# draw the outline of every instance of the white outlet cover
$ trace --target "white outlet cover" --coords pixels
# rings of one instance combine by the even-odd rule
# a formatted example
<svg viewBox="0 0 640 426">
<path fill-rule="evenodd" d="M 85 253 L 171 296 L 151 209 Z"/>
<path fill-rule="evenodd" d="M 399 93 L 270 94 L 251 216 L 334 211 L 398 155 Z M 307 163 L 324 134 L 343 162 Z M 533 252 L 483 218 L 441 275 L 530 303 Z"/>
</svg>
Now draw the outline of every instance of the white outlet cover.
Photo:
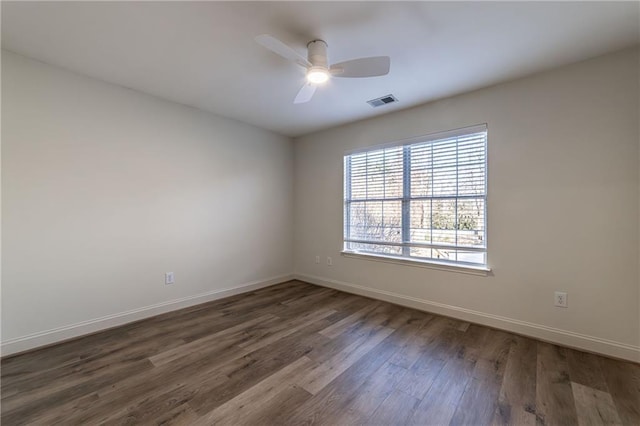
<svg viewBox="0 0 640 426">
<path fill-rule="evenodd" d="M 331 266 L 332 264 L 332 259 L 331 257 L 327 257 L 327 265 Z"/>
<path fill-rule="evenodd" d="M 173 284 L 174 282 L 174 273 L 172 272 L 167 272 L 165 275 L 165 284 Z"/>
<path fill-rule="evenodd" d="M 555 306 L 567 308 L 568 306 L 568 296 L 566 292 L 555 292 L 554 297 L 554 302 Z"/>
</svg>

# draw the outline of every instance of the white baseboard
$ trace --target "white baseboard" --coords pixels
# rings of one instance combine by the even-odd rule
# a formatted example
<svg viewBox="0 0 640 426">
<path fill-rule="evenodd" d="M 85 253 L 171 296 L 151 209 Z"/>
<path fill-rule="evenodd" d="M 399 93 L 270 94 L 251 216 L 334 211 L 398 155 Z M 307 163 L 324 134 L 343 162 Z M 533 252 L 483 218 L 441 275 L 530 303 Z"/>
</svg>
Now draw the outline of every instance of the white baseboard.
<svg viewBox="0 0 640 426">
<path fill-rule="evenodd" d="M 220 289 L 205 293 L 164 302 L 128 311 L 105 316 L 98 318 L 11 339 L 2 342 L 0 352 L 2 356 L 6 356 L 71 339 L 146 318 L 187 307 L 270 286 L 293 279 L 293 274 L 287 274 L 262 280 L 255 281 L 228 288 Z"/>
<path fill-rule="evenodd" d="M 315 276 L 296 273 L 293 278 L 313 284 L 389 302 L 433 313 L 439 314 L 528 336 L 541 340 L 587 351 L 636 362 L 640 362 L 640 347 L 551 327 L 515 319 L 472 310 L 382 290 L 374 289 L 359 285 Z"/>
</svg>

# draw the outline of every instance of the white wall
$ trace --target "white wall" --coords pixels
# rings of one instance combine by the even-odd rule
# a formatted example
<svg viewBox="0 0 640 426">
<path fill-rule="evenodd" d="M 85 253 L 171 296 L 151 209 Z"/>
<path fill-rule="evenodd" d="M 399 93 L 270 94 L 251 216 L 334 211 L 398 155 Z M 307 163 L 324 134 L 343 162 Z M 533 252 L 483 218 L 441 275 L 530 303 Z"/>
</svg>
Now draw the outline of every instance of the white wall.
<svg viewBox="0 0 640 426">
<path fill-rule="evenodd" d="M 640 361 L 639 270 L 639 83 L 638 50 L 628 50 L 415 108 L 313 134 L 295 140 L 295 272 L 302 279 L 516 331 L 549 340 Z M 481 123 L 488 123 L 488 255 L 492 274 L 486 277 L 342 257 L 342 163 L 343 151 Z M 554 290 L 568 291 L 569 309 L 553 307 Z M 324 257 L 333 256 L 334 266 L 327 266 Z M 314 263 L 315 255 L 324 256 L 320 265 Z"/>
<path fill-rule="evenodd" d="M 219 291 L 251 283 L 244 290 L 286 279 L 292 271 L 292 191 L 293 155 L 290 139 L 254 127 L 78 75 L 4 51 L 2 55 L 2 338 L 4 355 L 13 352 L 235 292 Z M 164 272 L 175 271 L 176 284 L 164 286 Z"/>
</svg>

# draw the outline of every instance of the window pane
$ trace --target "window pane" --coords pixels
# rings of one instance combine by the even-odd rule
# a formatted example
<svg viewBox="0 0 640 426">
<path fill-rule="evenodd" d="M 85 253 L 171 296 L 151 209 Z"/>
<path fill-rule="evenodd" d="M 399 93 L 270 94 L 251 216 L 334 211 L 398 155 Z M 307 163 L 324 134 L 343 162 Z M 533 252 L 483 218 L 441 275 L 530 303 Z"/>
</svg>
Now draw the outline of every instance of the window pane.
<svg viewBox="0 0 640 426">
<path fill-rule="evenodd" d="M 432 227 L 431 214 L 431 200 L 416 200 L 410 202 L 410 218 L 411 222 L 410 229 L 410 241 L 418 243 L 431 243 L 431 231 Z"/>
<path fill-rule="evenodd" d="M 402 255 L 402 246 L 382 245 L 359 243 L 349 243 L 349 249 L 355 251 L 367 253 L 373 253 L 393 255 Z"/>
<path fill-rule="evenodd" d="M 410 256 L 412 257 L 429 259 L 432 258 L 432 250 L 431 248 L 411 247 L 410 250 Z"/>
<path fill-rule="evenodd" d="M 466 252 L 458 249 L 457 258 L 457 262 L 463 262 L 477 264 L 486 264 L 486 253 L 482 252 Z"/>
<path fill-rule="evenodd" d="M 355 154 L 351 156 L 350 170 L 351 180 L 351 188 L 350 186 L 351 199 L 362 199 L 401 198 L 403 185 L 403 152 L 402 147 L 395 147 L 386 149 L 372 151 L 367 153 Z"/>
<path fill-rule="evenodd" d="M 383 201 L 383 223 L 384 237 L 383 241 L 394 242 L 402 242 L 402 201 Z"/>
<path fill-rule="evenodd" d="M 401 201 L 355 201 L 350 203 L 349 209 L 350 227 L 350 232 L 349 239 L 360 240 L 395 242 L 402 242 L 402 212 Z"/>
<path fill-rule="evenodd" d="M 354 201 L 347 206 L 349 218 L 349 225 L 347 239 L 366 239 L 366 231 L 367 225 L 366 214 L 366 202 L 358 202 Z"/>
<path fill-rule="evenodd" d="M 347 176 L 345 180 L 351 179 L 344 184 L 350 191 L 351 199 L 366 199 L 366 154 L 355 154 L 350 157 L 350 169 L 345 171 L 350 172 L 350 176 Z"/>
<path fill-rule="evenodd" d="M 432 142 L 433 162 L 434 167 L 438 167 L 455 166 L 457 163 L 456 150 L 456 146 L 455 139 L 445 139 Z"/>
<path fill-rule="evenodd" d="M 402 164 L 401 162 L 398 164 L 388 164 L 384 179 L 385 190 L 384 194 L 384 198 L 402 198 L 403 194 L 403 173 Z"/>
<path fill-rule="evenodd" d="M 367 189 L 367 198 L 384 198 L 384 175 L 381 173 L 373 173 L 367 175 L 367 181 L 366 179 Z"/>
<path fill-rule="evenodd" d="M 455 214 L 456 210 L 456 199 L 434 199 L 432 202 L 432 228 L 435 230 L 454 230 L 456 225 L 456 218 Z"/>
<path fill-rule="evenodd" d="M 350 229 L 349 239 L 365 240 L 376 239 L 379 229 L 376 225 L 376 217 L 379 216 L 381 209 L 381 203 L 379 202 L 359 201 L 357 202 L 353 201 L 349 207 Z"/>
<path fill-rule="evenodd" d="M 468 137 L 458 138 L 458 164 L 479 163 L 484 163 L 485 152 L 484 135 L 479 134 Z"/>
<path fill-rule="evenodd" d="M 485 192 L 485 182 L 484 163 L 480 164 L 460 165 L 458 172 L 458 195 L 483 195 Z"/>
<path fill-rule="evenodd" d="M 464 199 L 458 201 L 458 240 L 457 245 L 462 246 L 471 246 L 484 247 L 485 243 L 484 238 L 484 221 L 485 201 L 482 197 L 475 199 Z"/>
<path fill-rule="evenodd" d="M 432 243 L 440 245 L 452 245 L 452 246 L 456 244 L 456 230 L 443 230 L 433 229 L 432 232 Z"/>
<path fill-rule="evenodd" d="M 433 196 L 456 196 L 457 192 L 457 166 L 448 166 L 446 167 L 435 167 L 433 170 Z"/>
<path fill-rule="evenodd" d="M 436 260 L 443 261 L 456 261 L 456 250 L 454 249 L 438 249 L 434 248 L 432 251 L 433 253 L 432 258 Z"/>
<path fill-rule="evenodd" d="M 411 159 L 411 197 L 428 196 L 432 195 L 432 181 L 433 177 L 432 170 L 432 150 L 430 144 L 422 144 L 410 147 Z"/>
</svg>

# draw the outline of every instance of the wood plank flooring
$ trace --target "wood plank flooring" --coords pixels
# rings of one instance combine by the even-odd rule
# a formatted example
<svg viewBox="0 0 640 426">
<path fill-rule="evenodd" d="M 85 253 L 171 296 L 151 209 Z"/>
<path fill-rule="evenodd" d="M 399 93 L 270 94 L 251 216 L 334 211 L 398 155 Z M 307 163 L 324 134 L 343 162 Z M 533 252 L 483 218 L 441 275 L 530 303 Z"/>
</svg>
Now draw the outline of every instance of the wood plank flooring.
<svg viewBox="0 0 640 426">
<path fill-rule="evenodd" d="M 592 425 L 611 424 L 640 425 L 640 365 L 584 353 L 500 331 L 296 281 L 292 281 L 249 293 L 184 309 L 1 361 L 2 425 L 41 424 L 85 425 L 160 424 L 204 425 L 295 425 L 306 424 L 343 425 L 360 424 L 383 425 Z"/>
</svg>

